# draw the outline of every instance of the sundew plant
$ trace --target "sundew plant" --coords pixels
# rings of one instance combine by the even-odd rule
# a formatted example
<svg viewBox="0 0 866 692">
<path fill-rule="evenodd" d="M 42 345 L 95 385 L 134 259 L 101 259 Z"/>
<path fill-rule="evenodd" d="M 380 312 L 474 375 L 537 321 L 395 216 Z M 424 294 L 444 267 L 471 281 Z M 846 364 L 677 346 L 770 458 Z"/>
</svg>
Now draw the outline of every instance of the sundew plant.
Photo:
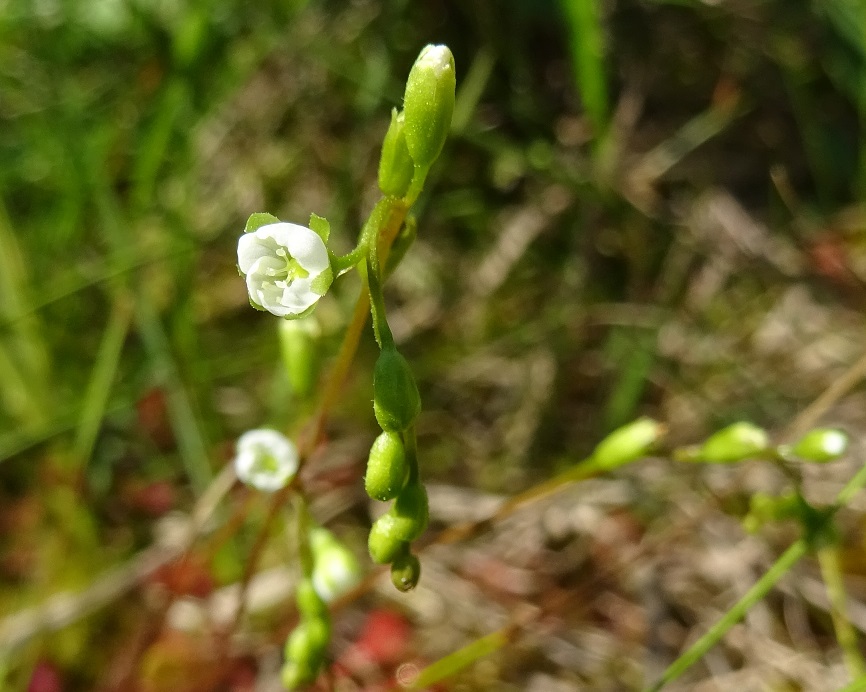
<svg viewBox="0 0 866 692">
<path fill-rule="evenodd" d="M 377 180 L 382 194 L 361 231 L 356 247 L 342 257 L 329 250 L 330 223 L 313 213 L 307 226 L 281 221 L 265 212 L 253 212 L 238 243 L 238 267 L 246 282 L 251 307 L 289 321 L 308 318 L 336 278 L 354 269 L 362 272 L 364 288 L 358 304 L 363 310 L 369 302 L 375 340 L 381 350 L 372 372 L 373 414 L 381 429 L 370 449 L 363 486 L 372 500 L 391 503 L 369 528 L 368 549 L 373 563 L 390 566 L 391 583 L 400 591 L 411 592 L 422 578 L 421 562 L 411 547 L 424 534 L 429 522 L 428 494 L 422 481 L 415 424 L 423 406 L 410 363 L 398 350 L 387 319 L 382 285 L 410 247 L 418 230 L 410 211 L 445 143 L 455 104 L 456 72 L 452 53 L 445 45 L 429 45 L 422 50 L 408 77 L 402 110 L 394 109 L 381 151 Z M 849 443 L 844 432 L 830 428 L 813 428 L 791 444 L 773 444 L 765 430 L 749 422 L 737 422 L 714 434 L 701 444 L 669 450 L 672 459 L 685 464 L 734 464 L 755 458 L 779 465 L 791 478 L 795 489 L 780 496 L 754 495 L 744 525 L 755 532 L 765 523 L 793 518 L 803 526 L 803 536 L 723 619 L 670 666 L 650 689 L 661 689 L 714 644 L 770 588 L 789 562 L 809 550 L 820 550 L 836 611 L 836 630 L 855 683 L 866 675 L 862 656 L 844 612 L 844 595 L 836 578 L 838 557 L 832 550 L 832 518 L 843 501 L 866 477 L 861 473 L 848 485 L 836 504 L 822 509 L 811 506 L 798 491 L 797 463 L 827 463 L 843 456 Z M 289 690 L 314 682 L 325 665 L 332 627 L 327 603 L 356 585 L 360 578 L 357 565 L 335 537 L 310 519 L 304 487 L 292 482 L 302 460 L 293 444 L 274 430 L 247 431 L 239 440 L 235 467 L 239 478 L 259 491 L 278 492 L 274 505 L 293 499 L 301 575 L 296 594 L 299 621 L 285 643 L 282 682 Z M 607 472 L 637 460 L 660 448 L 665 426 L 646 417 L 619 429 L 600 442 L 586 461 L 545 485 L 510 500 L 493 517 L 499 520 L 521 504 L 584 477 Z M 404 680 L 411 688 L 424 688 L 490 652 L 507 645 L 506 631 L 479 640 Z M 359 311 L 349 327 L 334 370 L 338 378 L 353 355 L 366 314 Z M 304 350 L 286 344 L 287 367 L 291 373 L 305 369 Z M 296 330 L 280 331 L 286 342 L 302 338 Z"/>
<path fill-rule="evenodd" d="M 266 690 L 804 690 L 866 691 L 863 466 L 866 274 L 862 237 L 866 172 L 866 44 L 857 3 L 557 2 L 167 2 L 11 2 L 0 2 L 0 692 L 248 692 Z"/>
<path fill-rule="evenodd" d="M 406 218 L 445 142 L 454 109 L 456 80 L 454 58 L 446 46 L 429 45 L 422 50 L 408 77 L 402 111 L 394 110 L 383 144 L 378 178 L 383 197 L 375 206 L 352 251 L 339 257 L 327 248 L 331 228 L 326 219 L 312 214 L 308 227 L 280 221 L 264 211 L 252 214 L 238 243 L 238 267 L 246 282 L 252 307 L 291 321 L 309 316 L 336 277 L 359 267 L 364 275 L 376 340 L 381 350 L 373 372 L 373 411 L 382 431 L 371 447 L 364 488 L 372 499 L 394 503 L 370 528 L 369 553 L 375 563 L 390 564 L 393 585 L 402 591 L 414 589 L 420 577 L 420 563 L 409 547 L 426 529 L 429 515 L 427 494 L 420 477 L 414 424 L 421 410 L 420 395 L 408 362 L 398 351 L 387 322 L 382 285 L 414 239 L 414 221 Z M 301 621 L 286 641 L 282 681 L 290 689 L 315 680 L 325 659 L 331 627 L 325 599 L 330 600 L 344 587 L 351 586 L 356 569 L 328 556 L 332 541 L 312 541 L 311 532 L 324 530 L 310 524 L 303 492 L 289 485 L 300 464 L 295 446 L 276 431 L 263 429 L 247 432 L 238 442 L 238 455 L 235 461 L 238 478 L 265 492 L 290 487 L 296 500 L 300 561 L 303 575 L 296 594 Z M 352 340 L 339 356 L 347 362 L 353 356 Z M 363 319 L 351 326 L 357 331 Z M 354 330 L 346 335 L 355 341 Z"/>
</svg>

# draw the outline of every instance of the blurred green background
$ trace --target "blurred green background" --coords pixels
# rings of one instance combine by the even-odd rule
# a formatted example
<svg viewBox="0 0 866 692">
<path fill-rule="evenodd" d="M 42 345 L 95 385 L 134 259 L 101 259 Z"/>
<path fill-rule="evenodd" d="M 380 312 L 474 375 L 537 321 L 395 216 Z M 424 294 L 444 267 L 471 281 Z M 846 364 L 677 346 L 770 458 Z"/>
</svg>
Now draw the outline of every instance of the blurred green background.
<svg viewBox="0 0 866 692">
<path fill-rule="evenodd" d="M 425 476 L 444 493 L 512 494 L 576 462 L 608 431 L 646 412 L 667 423 L 673 443 L 693 442 L 722 425 L 745 417 L 777 433 L 863 355 L 866 295 L 866 134 L 866 6 L 858 0 L 791 1 L 585 0 L 275 2 L 132 0 L 0 0 L 0 644 L 10 642 L 11 615 L 62 591 L 87 589 L 100 574 L 147 549 L 173 517 L 184 516 L 229 459 L 236 435 L 264 424 L 297 430 L 311 407 L 290 393 L 279 359 L 274 319 L 250 309 L 236 267 L 235 244 L 248 214 L 262 210 L 301 224 L 314 212 L 330 219 L 335 247 L 348 251 L 375 199 L 378 148 L 414 57 L 426 42 L 447 43 L 458 64 L 458 97 L 452 135 L 417 207 L 420 236 L 386 291 L 395 335 L 418 375 L 425 410 L 418 429 Z M 266 649 L 246 641 L 218 679 L 199 676 L 192 653 L 212 632 L 178 641 L 168 625 L 147 629 L 169 610 L 140 583 L 88 616 L 0 651 L 0 687 L 17 691 L 253 689 Z M 615 574 L 621 606 L 635 609 L 640 635 L 583 612 L 550 628 L 572 634 L 588 623 L 612 641 L 590 662 L 561 652 L 535 632 L 505 655 L 469 669 L 453 689 L 635 689 L 672 659 L 701 618 L 697 604 L 731 587 L 692 574 L 707 592 L 667 594 L 653 607 L 628 575 L 677 560 L 662 540 Z M 682 564 L 709 565 L 706 551 L 744 545 L 737 521 L 751 493 L 783 484 L 762 469 L 707 474 L 656 460 L 607 487 L 618 498 L 592 510 L 643 538 L 678 528 L 702 547 Z M 365 450 L 375 434 L 370 383 L 375 347 L 367 333 L 354 371 L 333 417 L 311 490 L 322 497 L 320 512 L 362 554 L 368 510 L 360 490 Z M 806 657 L 802 669 L 770 666 L 742 650 L 695 672 L 695 680 L 741 669 L 775 689 L 805 689 L 839 670 L 827 612 L 802 596 L 797 635 L 780 601 L 766 606 L 764 632 Z M 234 536 L 200 552 L 199 586 L 174 591 L 203 595 L 239 579 L 263 511 L 261 502 L 235 492 L 214 521 L 242 523 Z M 599 560 L 571 496 L 566 532 L 520 568 L 529 582 L 585 591 Z M 509 565 L 491 537 L 460 551 L 425 555 L 425 569 L 452 571 L 506 610 L 538 601 L 536 590 L 489 584 L 490 560 Z M 339 280 L 317 310 L 324 366 L 335 352 L 359 286 L 352 275 Z M 494 628 L 451 622 L 446 607 L 444 634 L 431 634 L 415 612 L 419 654 L 429 661 Z M 864 392 L 855 388 L 826 417 L 858 437 L 866 425 Z M 866 598 L 860 515 L 853 509 L 846 572 Z M 747 542 L 757 552 L 739 594 L 786 535 Z M 814 473 L 817 499 L 850 476 L 854 465 Z M 332 647 L 337 659 L 373 600 L 360 602 Z M 259 643 L 284 637 L 273 614 L 251 625 Z M 702 542 L 690 529 L 723 525 Z M 440 526 L 462 519 L 441 509 Z M 357 679 L 349 689 L 380 689 Z"/>
</svg>

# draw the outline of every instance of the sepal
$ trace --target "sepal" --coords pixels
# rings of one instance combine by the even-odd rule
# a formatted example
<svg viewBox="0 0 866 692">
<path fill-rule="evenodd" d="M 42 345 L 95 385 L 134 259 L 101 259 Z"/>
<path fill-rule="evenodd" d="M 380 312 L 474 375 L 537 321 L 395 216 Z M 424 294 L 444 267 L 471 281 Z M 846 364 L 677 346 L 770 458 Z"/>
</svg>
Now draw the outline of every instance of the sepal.
<svg viewBox="0 0 866 692">
<path fill-rule="evenodd" d="M 260 212 L 251 214 L 246 223 L 244 232 L 247 233 L 254 232 L 259 228 L 268 225 L 279 223 L 279 219 L 268 213 Z"/>
</svg>

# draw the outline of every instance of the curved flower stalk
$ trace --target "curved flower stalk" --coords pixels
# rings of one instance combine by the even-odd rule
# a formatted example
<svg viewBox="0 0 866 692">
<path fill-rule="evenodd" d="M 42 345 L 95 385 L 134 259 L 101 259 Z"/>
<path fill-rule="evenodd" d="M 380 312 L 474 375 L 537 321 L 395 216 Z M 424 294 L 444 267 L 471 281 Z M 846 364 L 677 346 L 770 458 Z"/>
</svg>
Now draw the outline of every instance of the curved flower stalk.
<svg viewBox="0 0 866 692">
<path fill-rule="evenodd" d="M 299 466 L 299 455 L 293 442 L 277 431 L 269 429 L 255 429 L 245 433 L 237 440 L 237 452 L 234 462 L 237 475 L 242 482 L 264 492 L 274 492 L 286 486 L 294 476 Z"/>
<path fill-rule="evenodd" d="M 326 293 L 333 280 L 333 273 L 325 241 L 319 233 L 307 227 L 285 222 L 279 222 L 273 217 L 267 217 L 276 221 L 251 229 L 248 222 L 247 232 L 240 237 L 238 244 L 238 265 L 241 273 L 245 278 L 250 300 L 254 307 L 267 311 L 277 316 L 292 319 L 308 314 L 322 295 Z"/>
</svg>

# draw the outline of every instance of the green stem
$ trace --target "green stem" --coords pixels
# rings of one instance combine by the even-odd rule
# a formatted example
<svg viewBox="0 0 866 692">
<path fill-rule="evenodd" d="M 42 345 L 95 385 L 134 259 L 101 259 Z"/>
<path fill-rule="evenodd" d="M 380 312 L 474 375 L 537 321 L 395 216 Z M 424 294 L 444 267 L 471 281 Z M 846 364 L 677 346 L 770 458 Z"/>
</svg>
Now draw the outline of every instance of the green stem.
<svg viewBox="0 0 866 692">
<path fill-rule="evenodd" d="M 762 577 L 748 590 L 746 594 L 713 625 L 710 629 L 672 664 L 653 685 L 647 688 L 647 692 L 654 692 L 661 689 L 668 683 L 676 679 L 703 656 L 738 622 L 742 619 L 751 607 L 764 598 L 793 565 L 806 555 L 809 549 L 807 541 L 802 537 L 789 547 Z"/>
<path fill-rule="evenodd" d="M 378 272 L 378 262 L 375 257 L 376 253 L 375 247 L 376 243 L 372 243 L 367 259 L 367 273 L 374 332 L 377 342 L 382 350 L 395 347 L 393 337 L 386 319 L 384 299 Z"/>
<path fill-rule="evenodd" d="M 393 204 L 393 198 L 385 197 L 378 203 L 371 214 L 368 222 L 362 232 L 367 251 L 366 265 L 374 332 L 377 342 L 382 349 L 394 347 L 393 337 L 387 322 L 381 278 L 381 270 L 379 258 L 379 243 L 388 222 Z"/>
<path fill-rule="evenodd" d="M 423 669 L 418 676 L 407 689 L 425 689 L 465 668 L 472 663 L 500 649 L 508 643 L 508 637 L 504 631 L 497 631 L 472 642 L 466 646 L 446 656 Z"/>
<path fill-rule="evenodd" d="M 790 546 L 751 589 L 703 636 L 669 666 L 658 681 L 648 688 L 646 692 L 654 692 L 678 677 L 698 660 L 724 636 L 730 628 L 740 620 L 753 605 L 762 599 L 791 567 L 809 552 L 811 546 L 810 537 L 806 536 L 799 539 Z M 864 465 L 837 495 L 835 503 L 825 514 L 825 521 L 829 522 L 838 510 L 847 504 L 859 490 L 866 486 L 866 465 Z"/>
<path fill-rule="evenodd" d="M 420 476 L 419 465 L 417 455 L 417 436 L 414 422 L 403 434 L 403 439 L 407 461 L 409 466 L 409 475 L 407 481 L 407 485 L 419 482 Z"/>
<path fill-rule="evenodd" d="M 351 251 L 345 255 L 337 257 L 333 260 L 333 266 L 336 276 L 340 276 L 354 267 L 364 260 L 367 253 L 366 239 L 362 235 L 356 247 Z"/>
<path fill-rule="evenodd" d="M 406 195 L 401 199 L 407 208 L 412 206 L 422 191 L 429 169 L 417 166 L 414 167 L 413 177 Z"/>
<path fill-rule="evenodd" d="M 830 603 L 830 612 L 837 640 L 844 653 L 845 662 L 852 679 L 856 680 L 866 675 L 866 665 L 858 646 L 856 633 L 847 615 L 846 595 L 839 558 L 839 549 L 835 544 L 818 550 L 817 554 L 822 576 L 826 586 Z"/>
<path fill-rule="evenodd" d="M 314 560 L 312 554 L 309 543 L 309 539 L 310 517 L 306 499 L 300 491 L 295 494 L 295 518 L 297 545 L 298 555 L 302 573 L 305 578 L 312 578 Z"/>
</svg>

